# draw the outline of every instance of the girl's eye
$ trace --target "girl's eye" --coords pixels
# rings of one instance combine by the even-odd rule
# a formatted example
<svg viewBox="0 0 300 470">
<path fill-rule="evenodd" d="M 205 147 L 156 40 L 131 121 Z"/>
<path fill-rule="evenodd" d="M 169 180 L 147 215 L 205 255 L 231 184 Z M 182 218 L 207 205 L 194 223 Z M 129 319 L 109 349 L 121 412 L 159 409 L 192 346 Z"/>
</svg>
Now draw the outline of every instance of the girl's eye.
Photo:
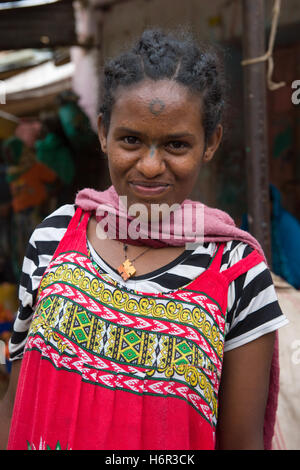
<svg viewBox="0 0 300 470">
<path fill-rule="evenodd" d="M 167 146 L 171 151 L 175 151 L 179 152 L 181 151 L 185 151 L 189 146 L 186 142 L 180 141 L 170 141 L 172 142 L 168 142 Z"/>
<path fill-rule="evenodd" d="M 135 145 L 139 143 L 139 139 L 137 137 L 133 136 L 126 136 L 122 138 L 122 141 L 126 144 L 131 145 Z"/>
</svg>

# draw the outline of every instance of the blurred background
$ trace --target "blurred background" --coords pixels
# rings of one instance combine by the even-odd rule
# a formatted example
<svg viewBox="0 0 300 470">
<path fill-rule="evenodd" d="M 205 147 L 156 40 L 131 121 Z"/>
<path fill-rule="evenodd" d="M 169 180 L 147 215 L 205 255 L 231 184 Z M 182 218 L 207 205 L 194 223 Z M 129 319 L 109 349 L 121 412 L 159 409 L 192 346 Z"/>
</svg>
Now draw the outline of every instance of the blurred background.
<svg viewBox="0 0 300 470">
<path fill-rule="evenodd" d="M 187 27 L 199 42 L 214 44 L 224 62 L 228 88 L 228 103 L 223 144 L 211 163 L 203 168 L 191 197 L 229 212 L 237 225 L 253 232 L 265 249 L 273 271 L 296 289 L 300 288 L 299 228 L 300 208 L 300 104 L 292 96 L 300 76 L 300 0 L 208 0 L 44 0 L 0 1 L 0 339 L 7 344 L 17 305 L 17 293 L 22 261 L 29 237 L 37 223 L 62 204 L 73 203 L 76 192 L 85 186 L 103 190 L 110 185 L 106 159 L 101 152 L 96 133 L 97 112 L 101 101 L 100 83 L 102 66 L 107 59 L 126 48 L 145 28 L 160 27 L 170 30 Z M 272 88 L 267 82 L 268 61 L 257 62 L 253 65 L 242 65 L 242 59 L 261 56 L 267 49 L 273 30 L 274 35 L 272 82 L 279 85 Z M 8 361 L 1 366 L 2 382 L 6 382 L 10 367 Z M 279 7 L 275 32 L 274 6 L 276 2 Z M 293 240 L 284 238 L 288 232 Z"/>
</svg>

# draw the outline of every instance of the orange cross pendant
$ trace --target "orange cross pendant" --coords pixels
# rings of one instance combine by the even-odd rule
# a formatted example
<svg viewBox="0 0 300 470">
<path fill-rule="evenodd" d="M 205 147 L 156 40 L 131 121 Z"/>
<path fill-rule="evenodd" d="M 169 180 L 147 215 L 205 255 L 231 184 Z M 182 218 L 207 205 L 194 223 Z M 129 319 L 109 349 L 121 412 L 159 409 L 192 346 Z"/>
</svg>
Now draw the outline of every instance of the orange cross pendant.
<svg viewBox="0 0 300 470">
<path fill-rule="evenodd" d="M 129 259 L 126 259 L 117 269 L 119 273 L 125 281 L 129 279 L 131 277 L 136 273 L 136 269 L 135 268 L 132 264 Z"/>
</svg>

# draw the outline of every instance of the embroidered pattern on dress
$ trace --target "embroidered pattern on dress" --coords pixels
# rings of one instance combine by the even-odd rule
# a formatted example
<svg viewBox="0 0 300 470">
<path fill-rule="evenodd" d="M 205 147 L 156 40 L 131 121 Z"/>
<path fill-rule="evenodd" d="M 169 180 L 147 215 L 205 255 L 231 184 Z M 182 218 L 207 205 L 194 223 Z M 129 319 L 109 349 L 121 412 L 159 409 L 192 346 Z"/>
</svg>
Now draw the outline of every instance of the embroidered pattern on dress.
<svg viewBox="0 0 300 470">
<path fill-rule="evenodd" d="M 115 285 L 108 283 L 101 277 L 95 274 L 95 269 L 89 259 L 84 255 L 72 252 L 59 255 L 48 267 L 40 285 L 37 305 L 27 341 L 26 350 L 37 350 L 51 361 L 54 366 L 59 369 L 81 371 L 82 380 L 114 389 L 119 389 L 133 392 L 177 397 L 187 401 L 215 428 L 217 418 L 217 396 L 220 379 L 223 353 L 225 320 L 217 304 L 205 295 L 190 291 L 179 291 L 175 294 L 148 295 L 128 292 Z"/>
</svg>

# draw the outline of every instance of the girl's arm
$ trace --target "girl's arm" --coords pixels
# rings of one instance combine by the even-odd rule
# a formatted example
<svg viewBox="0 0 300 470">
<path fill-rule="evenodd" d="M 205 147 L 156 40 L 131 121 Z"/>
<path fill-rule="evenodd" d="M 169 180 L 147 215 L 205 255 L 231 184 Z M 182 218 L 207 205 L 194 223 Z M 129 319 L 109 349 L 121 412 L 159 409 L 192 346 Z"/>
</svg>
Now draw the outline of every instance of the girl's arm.
<svg viewBox="0 0 300 470">
<path fill-rule="evenodd" d="M 219 412 L 217 434 L 217 441 L 218 449 L 245 450 L 264 450 L 263 438 L 264 416 L 268 396 L 270 371 L 275 337 L 275 332 L 265 335 L 240 347 L 231 350 L 225 353 L 219 397 Z"/>
</svg>

